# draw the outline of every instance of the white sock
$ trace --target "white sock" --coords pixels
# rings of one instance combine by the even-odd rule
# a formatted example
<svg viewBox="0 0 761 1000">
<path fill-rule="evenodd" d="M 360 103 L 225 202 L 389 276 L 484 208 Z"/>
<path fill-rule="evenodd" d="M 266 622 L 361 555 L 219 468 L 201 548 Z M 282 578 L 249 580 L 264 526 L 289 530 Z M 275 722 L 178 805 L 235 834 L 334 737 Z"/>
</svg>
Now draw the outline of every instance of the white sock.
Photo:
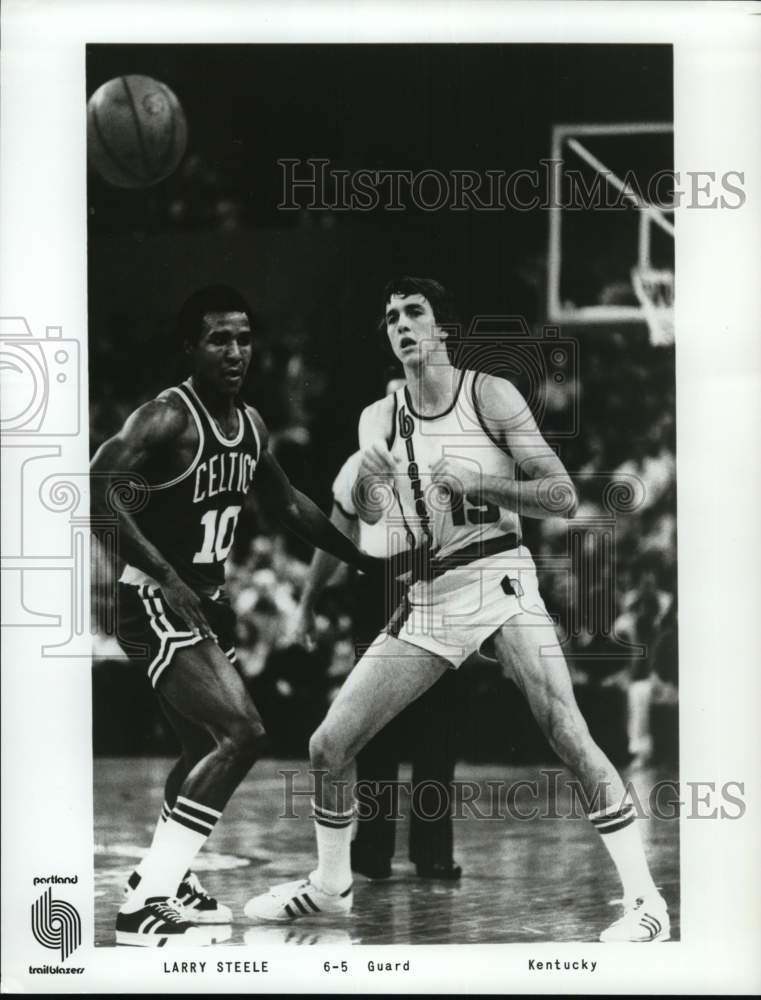
<svg viewBox="0 0 761 1000">
<path fill-rule="evenodd" d="M 317 887 L 328 893 L 334 894 L 344 892 L 352 883 L 350 852 L 352 833 L 353 809 L 346 812 L 333 812 L 313 803 L 318 856 L 318 867 L 311 877 Z"/>
<path fill-rule="evenodd" d="M 212 831 L 222 813 L 209 807 L 179 796 L 170 816 L 158 829 L 150 850 L 140 865 L 141 880 L 137 889 L 122 907 L 122 912 L 132 912 L 142 906 L 145 899 L 155 896 L 174 897 L 180 882 L 195 856 Z"/>
<path fill-rule="evenodd" d="M 151 843 L 147 853 L 135 868 L 134 871 L 139 877 L 142 882 L 143 870 L 145 865 L 146 859 L 156 847 L 166 829 L 166 822 L 171 813 L 171 809 L 164 800 L 159 818 L 155 827 Z M 136 888 L 129 893 L 138 892 L 140 902 L 143 898 L 140 890 L 140 883 L 138 882 Z M 130 875 L 130 883 L 134 876 Z"/>
<path fill-rule="evenodd" d="M 616 867 L 622 884 L 625 903 L 629 904 L 637 898 L 657 891 L 650 873 L 637 824 L 633 804 L 625 802 L 621 807 L 615 806 L 590 813 L 588 817 L 599 833 Z"/>
<path fill-rule="evenodd" d="M 159 818 L 155 827 L 149 851 L 152 851 L 160 839 L 166 828 L 166 823 L 171 813 L 171 809 L 164 800 Z M 145 859 L 144 858 L 136 868 L 138 873 L 142 874 L 142 868 Z"/>
</svg>

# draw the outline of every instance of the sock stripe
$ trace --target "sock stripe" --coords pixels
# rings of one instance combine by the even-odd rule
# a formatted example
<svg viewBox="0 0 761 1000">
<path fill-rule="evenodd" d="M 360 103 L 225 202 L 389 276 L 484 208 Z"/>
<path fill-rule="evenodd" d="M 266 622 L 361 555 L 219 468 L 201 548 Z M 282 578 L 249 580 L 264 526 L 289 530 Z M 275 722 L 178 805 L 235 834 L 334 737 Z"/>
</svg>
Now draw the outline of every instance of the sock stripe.
<svg viewBox="0 0 761 1000">
<path fill-rule="evenodd" d="M 632 810 L 622 811 L 611 816 L 592 821 L 594 826 L 598 828 L 605 827 L 623 820 L 634 818 L 634 811 Z"/>
<path fill-rule="evenodd" d="M 183 812 L 176 807 L 172 814 L 171 819 L 181 825 L 197 833 L 207 836 L 212 832 L 214 825 L 201 822 L 191 817 L 186 816 Z"/>
<path fill-rule="evenodd" d="M 329 819 L 341 819 L 352 818 L 354 814 L 354 809 L 353 807 L 344 812 L 333 811 L 319 805 L 312 799 L 312 804 L 314 813 L 319 815 L 324 818 Z"/>
<path fill-rule="evenodd" d="M 336 812 L 325 809 L 313 802 L 313 818 L 316 823 L 322 826 L 338 829 L 346 828 L 352 824 L 354 816 L 354 808 L 351 809 L 347 812 Z"/>
<path fill-rule="evenodd" d="M 629 802 L 620 807 L 596 811 L 588 813 L 588 819 L 595 825 L 618 819 L 633 812 L 633 805 Z"/>
<path fill-rule="evenodd" d="M 603 826 L 596 825 L 599 834 L 603 836 L 613 833 L 632 825 L 635 821 L 635 817 L 633 813 L 628 816 Z"/>
<path fill-rule="evenodd" d="M 171 808 L 168 803 L 164 800 L 160 815 L 160 819 L 165 822 L 169 817 L 171 813 Z"/>
<path fill-rule="evenodd" d="M 352 824 L 352 819 L 341 821 L 328 820 L 315 815 L 314 819 L 315 823 L 321 826 L 333 829 L 344 829 L 350 827 Z"/>
<path fill-rule="evenodd" d="M 190 813 L 194 812 L 198 814 L 198 818 L 210 822 L 216 822 L 222 815 L 221 811 L 216 810 L 197 802 L 192 801 L 182 796 L 178 795 L 176 801 L 175 808 L 179 803 Z"/>
</svg>

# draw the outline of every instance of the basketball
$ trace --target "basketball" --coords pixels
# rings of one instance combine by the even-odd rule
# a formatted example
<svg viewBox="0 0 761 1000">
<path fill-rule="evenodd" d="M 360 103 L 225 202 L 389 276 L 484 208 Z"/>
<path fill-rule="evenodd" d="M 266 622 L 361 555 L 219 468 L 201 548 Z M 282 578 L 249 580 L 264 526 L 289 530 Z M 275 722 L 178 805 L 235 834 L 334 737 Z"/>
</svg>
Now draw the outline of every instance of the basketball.
<svg viewBox="0 0 761 1000">
<path fill-rule="evenodd" d="M 89 99 L 87 109 L 88 160 L 104 181 L 121 188 L 144 188 L 160 182 L 175 170 L 184 154 L 187 140 L 187 127 L 184 112 L 175 94 L 162 82 L 140 75 L 127 75 L 114 78 L 98 88 Z"/>
</svg>

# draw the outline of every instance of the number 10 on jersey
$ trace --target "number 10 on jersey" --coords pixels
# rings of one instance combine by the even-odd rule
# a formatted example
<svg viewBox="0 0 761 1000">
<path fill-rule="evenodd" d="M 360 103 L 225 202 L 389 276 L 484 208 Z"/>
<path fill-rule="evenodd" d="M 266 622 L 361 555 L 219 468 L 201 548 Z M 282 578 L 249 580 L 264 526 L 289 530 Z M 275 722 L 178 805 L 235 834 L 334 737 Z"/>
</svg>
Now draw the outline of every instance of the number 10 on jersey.
<svg viewBox="0 0 761 1000">
<path fill-rule="evenodd" d="M 224 561 L 229 553 L 233 543 L 237 521 L 242 506 L 230 506 L 222 511 L 215 509 L 206 512 L 201 519 L 204 534 L 200 550 L 196 552 L 192 562 L 204 564 Z"/>
</svg>

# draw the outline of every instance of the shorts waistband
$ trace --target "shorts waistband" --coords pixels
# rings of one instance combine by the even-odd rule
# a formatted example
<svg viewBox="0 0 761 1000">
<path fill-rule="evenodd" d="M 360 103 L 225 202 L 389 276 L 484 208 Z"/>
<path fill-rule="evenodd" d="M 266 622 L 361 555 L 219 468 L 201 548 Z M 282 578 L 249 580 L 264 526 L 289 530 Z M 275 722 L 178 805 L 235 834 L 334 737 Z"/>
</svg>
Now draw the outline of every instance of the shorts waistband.
<svg viewBox="0 0 761 1000">
<path fill-rule="evenodd" d="M 430 561 L 430 576 L 426 579 L 434 579 L 451 569 L 461 567 L 492 555 L 518 548 L 521 544 L 521 539 L 514 531 L 508 534 L 473 543 L 442 558 L 434 556 Z"/>
<path fill-rule="evenodd" d="M 439 557 L 428 548 L 408 550 L 393 557 L 389 561 L 393 574 L 397 577 L 406 572 L 412 572 L 411 583 L 434 580 L 451 569 L 458 568 L 499 553 L 516 549 L 522 544 L 522 539 L 517 533 L 511 532 L 504 535 L 477 541 L 444 557 Z"/>
</svg>

